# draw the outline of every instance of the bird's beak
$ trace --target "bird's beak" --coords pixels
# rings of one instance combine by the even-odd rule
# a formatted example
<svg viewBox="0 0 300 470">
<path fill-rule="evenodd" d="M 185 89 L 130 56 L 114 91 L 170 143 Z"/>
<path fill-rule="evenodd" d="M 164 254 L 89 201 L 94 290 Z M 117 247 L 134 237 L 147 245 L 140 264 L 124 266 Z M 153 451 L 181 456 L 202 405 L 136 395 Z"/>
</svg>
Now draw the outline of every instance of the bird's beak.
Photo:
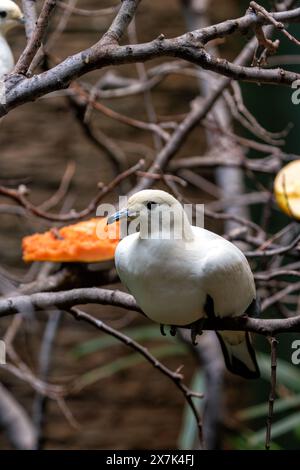
<svg viewBox="0 0 300 470">
<path fill-rule="evenodd" d="M 121 219 L 127 218 L 131 217 L 130 216 L 128 209 L 123 209 L 108 217 L 107 221 L 107 225 L 111 224 Z"/>
<path fill-rule="evenodd" d="M 25 23 L 25 17 L 23 16 L 17 19 L 19 20 L 17 20 L 19 23 L 24 25 Z"/>
</svg>

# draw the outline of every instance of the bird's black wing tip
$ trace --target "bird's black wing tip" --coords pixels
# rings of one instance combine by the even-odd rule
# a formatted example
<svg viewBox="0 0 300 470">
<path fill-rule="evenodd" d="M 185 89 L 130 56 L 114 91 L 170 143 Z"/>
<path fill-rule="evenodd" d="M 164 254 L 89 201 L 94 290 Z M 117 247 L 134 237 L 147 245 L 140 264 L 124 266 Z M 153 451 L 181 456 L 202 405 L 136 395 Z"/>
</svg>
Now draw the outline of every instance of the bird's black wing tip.
<svg viewBox="0 0 300 470">
<path fill-rule="evenodd" d="M 257 364 L 255 359 L 254 365 L 255 369 L 253 370 L 249 369 L 245 364 L 236 357 L 232 355 L 232 359 L 229 364 L 226 364 L 227 368 L 234 374 L 238 375 L 246 379 L 256 379 L 260 378 L 260 372 Z"/>
<path fill-rule="evenodd" d="M 259 318 L 261 313 L 261 301 L 259 296 L 256 296 L 248 307 L 245 313 L 248 316 L 254 318 Z"/>
<path fill-rule="evenodd" d="M 245 334 L 247 346 L 254 368 L 253 370 L 248 368 L 247 365 L 234 355 L 229 355 L 226 345 L 221 335 L 218 332 L 217 335 L 220 343 L 224 358 L 225 364 L 228 370 L 232 373 L 246 379 L 256 379 L 260 378 L 260 371 L 257 362 L 255 352 L 251 343 L 250 336 L 247 331 Z"/>
</svg>

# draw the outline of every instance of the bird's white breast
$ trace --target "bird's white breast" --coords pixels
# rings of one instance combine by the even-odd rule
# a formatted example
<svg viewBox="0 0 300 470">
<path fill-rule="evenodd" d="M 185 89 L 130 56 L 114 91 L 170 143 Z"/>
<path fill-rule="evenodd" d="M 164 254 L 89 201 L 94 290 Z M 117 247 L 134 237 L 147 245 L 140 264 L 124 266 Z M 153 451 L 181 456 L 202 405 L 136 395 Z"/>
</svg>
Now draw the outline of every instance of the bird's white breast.
<svg viewBox="0 0 300 470">
<path fill-rule="evenodd" d="M 208 231 L 193 227 L 195 238 L 192 242 L 185 242 L 181 240 L 141 240 L 138 234 L 131 235 L 123 239 L 118 245 L 115 257 L 116 267 L 122 281 L 135 298 L 142 309 L 148 317 L 159 323 L 174 325 L 188 325 L 204 316 L 203 308 L 208 294 L 213 298 L 215 305 L 215 312 L 219 315 L 242 315 L 255 296 L 255 291 L 252 273 L 244 256 L 236 247 L 222 238 Z"/>
<path fill-rule="evenodd" d="M 5 37 L 0 34 L 0 79 L 4 77 L 4 75 L 9 74 L 12 70 L 14 66 L 14 60 L 12 52 L 5 38 Z"/>
</svg>

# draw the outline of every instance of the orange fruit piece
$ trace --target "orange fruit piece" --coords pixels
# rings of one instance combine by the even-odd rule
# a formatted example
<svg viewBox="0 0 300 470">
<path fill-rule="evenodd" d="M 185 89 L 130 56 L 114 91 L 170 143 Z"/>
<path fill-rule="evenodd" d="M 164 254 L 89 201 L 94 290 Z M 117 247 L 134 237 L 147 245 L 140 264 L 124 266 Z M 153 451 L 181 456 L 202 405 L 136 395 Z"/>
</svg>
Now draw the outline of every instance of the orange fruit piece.
<svg viewBox="0 0 300 470">
<path fill-rule="evenodd" d="M 27 262 L 38 261 L 67 262 L 96 262 L 105 261 L 113 259 L 116 247 L 119 241 L 119 227 L 118 223 L 106 226 L 106 218 L 94 218 L 89 220 L 84 221 L 57 229 L 52 229 L 42 234 L 38 233 L 25 237 L 22 242 L 23 254 L 23 260 Z"/>
</svg>

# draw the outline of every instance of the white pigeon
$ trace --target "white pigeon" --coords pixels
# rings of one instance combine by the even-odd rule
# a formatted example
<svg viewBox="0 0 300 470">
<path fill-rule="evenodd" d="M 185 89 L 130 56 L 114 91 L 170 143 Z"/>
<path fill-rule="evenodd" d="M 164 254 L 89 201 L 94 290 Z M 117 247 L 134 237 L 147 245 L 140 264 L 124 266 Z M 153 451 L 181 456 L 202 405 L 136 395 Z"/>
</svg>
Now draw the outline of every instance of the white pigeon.
<svg viewBox="0 0 300 470">
<path fill-rule="evenodd" d="M 6 39 L 7 32 L 19 24 L 24 22 L 24 18 L 22 13 L 20 9 L 17 4 L 10 0 L 0 0 L 0 80 L 5 75 L 11 72 L 14 66 L 14 58 L 10 47 Z"/>
<path fill-rule="evenodd" d="M 181 205 L 172 195 L 160 190 L 143 190 L 129 197 L 127 207 L 108 218 L 107 224 L 125 218 L 139 223 L 140 231 L 129 235 L 122 239 L 116 248 L 115 263 L 120 279 L 134 297 L 145 314 L 152 320 L 163 325 L 171 325 L 171 333 L 176 333 L 176 326 L 191 326 L 193 340 L 204 318 L 213 316 L 226 317 L 257 314 L 258 306 L 253 275 L 247 260 L 242 252 L 229 241 L 207 230 L 191 225 Z M 259 378 L 259 371 L 249 333 L 241 332 L 217 332 L 222 348 L 226 365 L 230 371 L 246 378 Z M 174 233 L 179 225 L 184 228 Z"/>
</svg>

